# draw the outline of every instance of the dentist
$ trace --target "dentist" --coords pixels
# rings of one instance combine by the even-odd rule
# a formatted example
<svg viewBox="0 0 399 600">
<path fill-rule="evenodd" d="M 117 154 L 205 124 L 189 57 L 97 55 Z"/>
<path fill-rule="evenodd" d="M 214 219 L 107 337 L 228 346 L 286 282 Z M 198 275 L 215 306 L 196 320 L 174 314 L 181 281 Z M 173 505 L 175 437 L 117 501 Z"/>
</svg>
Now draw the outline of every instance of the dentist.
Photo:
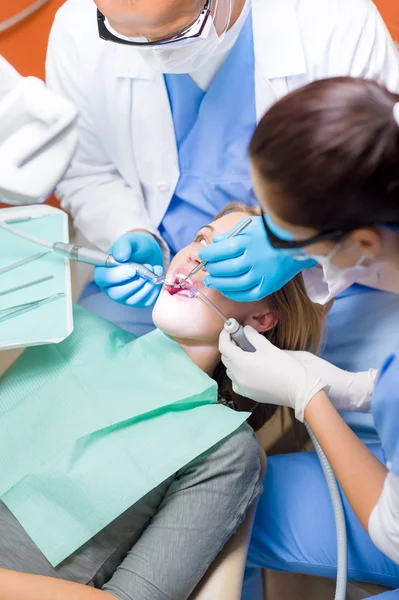
<svg viewBox="0 0 399 600">
<path fill-rule="evenodd" d="M 374 82 L 349 78 L 336 78 L 312 83 L 280 100 L 263 118 L 253 138 L 250 149 L 255 187 L 264 211 L 264 230 L 270 244 L 277 251 L 300 260 L 312 257 L 322 266 L 327 292 L 332 294 L 362 277 L 373 285 L 399 293 L 399 96 Z M 293 408 L 298 420 L 307 422 L 314 432 L 336 475 L 344 495 L 349 547 L 349 579 L 399 588 L 399 353 L 397 320 L 390 320 L 396 342 L 391 348 L 387 342 L 387 355 L 378 374 L 374 369 L 359 374 L 344 371 L 311 354 L 281 351 L 252 329 L 246 328 L 247 337 L 256 348 L 256 353 L 245 353 L 233 344 L 223 331 L 220 340 L 222 359 L 233 382 L 235 391 L 254 400 Z M 336 553 L 333 516 L 321 470 L 313 452 L 270 457 L 263 496 L 259 506 L 249 558 L 250 564 L 280 570 L 335 577 Z M 337 410 L 372 412 L 379 440 L 364 445 L 344 422 Z M 383 595 L 387 599 L 399 598 L 399 589 Z"/>
<path fill-rule="evenodd" d="M 93 244 L 107 251 L 113 245 L 113 254 L 121 263 L 131 259 L 151 266 L 159 274 L 171 257 L 191 240 L 197 230 L 232 200 L 256 203 L 246 150 L 260 116 L 278 99 L 310 81 L 340 74 L 382 79 L 392 90 L 399 87 L 399 58 L 378 12 L 370 0 L 162 0 L 67 0 L 56 16 L 50 38 L 47 62 L 47 80 L 51 88 L 72 100 L 80 111 L 78 154 L 58 190 L 62 205 L 72 215 L 77 229 Z M 122 267 L 95 271 L 95 281 L 85 289 L 82 305 L 130 330 L 140 334 L 152 327 L 151 307 L 160 291 Z M 251 246 L 239 262 L 234 259 L 223 282 L 209 282 L 231 298 L 255 300 L 278 289 L 298 272 L 298 262 L 273 251 L 267 241 L 259 220 L 252 225 Z M 225 266 L 211 269 L 217 277 L 226 275 Z M 241 255 L 249 237 L 241 236 Z M 313 265 L 314 261 L 300 264 L 300 268 Z"/>
</svg>

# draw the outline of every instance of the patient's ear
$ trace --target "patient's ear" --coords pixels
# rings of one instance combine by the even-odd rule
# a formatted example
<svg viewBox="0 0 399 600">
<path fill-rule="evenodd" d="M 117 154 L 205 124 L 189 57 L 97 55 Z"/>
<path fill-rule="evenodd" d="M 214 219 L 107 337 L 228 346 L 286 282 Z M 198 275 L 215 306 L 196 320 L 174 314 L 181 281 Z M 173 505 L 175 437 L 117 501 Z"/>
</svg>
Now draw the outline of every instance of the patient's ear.
<svg viewBox="0 0 399 600">
<path fill-rule="evenodd" d="M 260 333 L 263 333 L 272 329 L 278 324 L 279 318 L 277 312 L 273 311 L 266 311 L 253 314 L 246 319 L 244 325 L 250 325 L 254 329 Z"/>
</svg>

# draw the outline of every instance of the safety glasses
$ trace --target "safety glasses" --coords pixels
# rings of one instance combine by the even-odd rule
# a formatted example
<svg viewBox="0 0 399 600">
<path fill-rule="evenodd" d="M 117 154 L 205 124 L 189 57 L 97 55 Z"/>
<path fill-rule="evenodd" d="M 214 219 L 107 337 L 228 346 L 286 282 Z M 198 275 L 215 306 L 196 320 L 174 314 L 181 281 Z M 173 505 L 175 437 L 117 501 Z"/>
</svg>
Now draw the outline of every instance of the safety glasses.
<svg viewBox="0 0 399 600">
<path fill-rule="evenodd" d="M 333 230 L 321 233 L 305 240 L 286 240 L 276 235 L 272 230 L 268 224 L 268 215 L 262 212 L 262 219 L 266 234 L 270 244 L 273 248 L 281 250 L 299 250 L 305 247 L 316 243 L 328 241 L 339 241 L 349 233 L 349 231 L 339 230 Z"/>
<path fill-rule="evenodd" d="M 181 32 L 172 36 L 160 40 L 152 41 L 148 41 L 144 38 L 134 38 L 128 39 L 119 37 L 113 34 L 107 27 L 105 21 L 105 17 L 97 8 L 97 16 L 99 36 L 103 40 L 125 45 L 140 47 L 149 47 L 171 45 L 178 43 L 183 44 L 189 44 L 201 36 L 211 15 L 213 0 L 206 0 L 205 5 L 195 22 L 191 24 Z"/>
</svg>

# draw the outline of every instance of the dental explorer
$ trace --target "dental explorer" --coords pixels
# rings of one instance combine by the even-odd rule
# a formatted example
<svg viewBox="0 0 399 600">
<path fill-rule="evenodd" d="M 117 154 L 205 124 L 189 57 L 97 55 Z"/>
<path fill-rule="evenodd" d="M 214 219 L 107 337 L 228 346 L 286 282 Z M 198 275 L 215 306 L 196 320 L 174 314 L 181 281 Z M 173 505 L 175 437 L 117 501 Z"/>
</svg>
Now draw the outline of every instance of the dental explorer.
<svg viewBox="0 0 399 600">
<path fill-rule="evenodd" d="M 19 316 L 34 310 L 46 304 L 51 303 L 55 301 L 65 297 L 66 293 L 60 292 L 39 300 L 19 305 L 5 309 L 0 310 L 0 323 L 4 322 L 8 320 Z"/>
<path fill-rule="evenodd" d="M 244 327 L 237 322 L 234 318 L 228 318 L 219 310 L 215 304 L 211 301 L 201 292 L 193 288 L 188 291 L 188 293 L 191 298 L 198 297 L 212 309 L 224 322 L 224 328 L 230 335 L 234 341 L 243 351 L 250 352 L 255 352 L 256 350 L 248 340 L 245 335 Z"/>
<path fill-rule="evenodd" d="M 230 239 L 237 236 L 248 227 L 252 220 L 251 218 L 248 218 L 228 235 L 226 239 Z M 180 280 L 179 285 L 182 286 L 186 283 L 189 278 L 193 276 L 197 273 L 206 265 L 207 261 L 203 261 L 194 268 L 191 271 L 186 277 Z"/>
</svg>

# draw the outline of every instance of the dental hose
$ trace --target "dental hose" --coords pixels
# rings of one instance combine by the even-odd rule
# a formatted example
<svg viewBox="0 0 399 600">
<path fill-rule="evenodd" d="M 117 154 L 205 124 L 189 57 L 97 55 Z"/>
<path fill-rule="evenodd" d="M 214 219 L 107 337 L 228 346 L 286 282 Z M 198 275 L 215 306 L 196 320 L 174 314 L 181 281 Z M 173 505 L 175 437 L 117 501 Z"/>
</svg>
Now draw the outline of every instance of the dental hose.
<svg viewBox="0 0 399 600">
<path fill-rule="evenodd" d="M 321 447 L 311 429 L 305 421 L 305 425 L 316 452 L 327 484 L 333 508 L 335 521 L 337 542 L 337 566 L 336 587 L 334 600 L 346 600 L 347 578 L 347 536 L 345 516 L 341 497 L 337 482 L 333 471 Z"/>
<path fill-rule="evenodd" d="M 112 255 L 106 253 L 94 248 L 86 248 L 76 244 L 59 242 L 50 242 L 36 237 L 16 229 L 5 222 L 0 220 L 0 228 L 11 233 L 16 236 L 46 248 L 71 260 L 77 261 L 95 266 L 111 267 L 116 266 L 122 265 L 114 259 Z M 141 271 L 144 277 L 151 279 L 155 277 L 152 272 L 143 265 L 133 265 L 137 267 L 136 271 L 141 275 Z"/>
<path fill-rule="evenodd" d="M 42 239 L 37 238 L 29 234 L 27 234 L 19 230 L 17 230 L 13 227 L 9 225 L 5 222 L 0 220 L 0 228 L 1 228 L 19 237 L 49 249 L 53 249 L 53 243 Z"/>
</svg>

